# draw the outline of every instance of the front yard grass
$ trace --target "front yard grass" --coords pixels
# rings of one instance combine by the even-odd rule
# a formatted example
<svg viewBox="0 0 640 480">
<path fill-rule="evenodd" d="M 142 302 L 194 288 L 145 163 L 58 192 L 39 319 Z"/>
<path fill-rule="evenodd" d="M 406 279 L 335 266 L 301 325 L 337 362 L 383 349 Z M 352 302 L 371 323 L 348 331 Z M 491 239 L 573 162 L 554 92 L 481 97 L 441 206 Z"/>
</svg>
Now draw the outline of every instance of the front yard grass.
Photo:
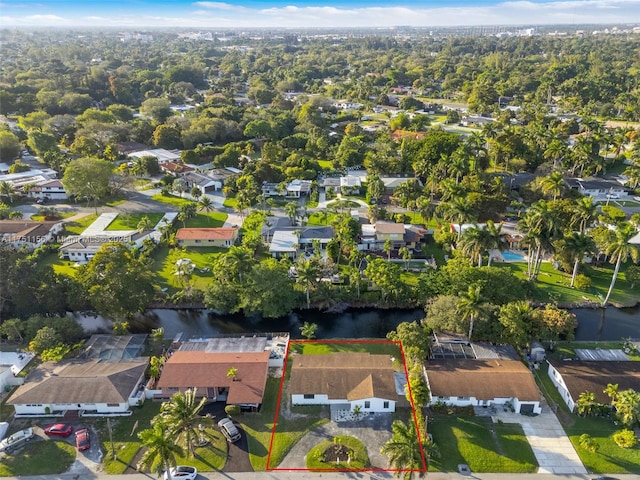
<svg viewBox="0 0 640 480">
<path fill-rule="evenodd" d="M 640 448 L 619 448 L 612 438 L 613 433 L 621 429 L 621 426 L 615 426 L 611 419 L 589 417 L 583 418 L 572 414 L 573 425 L 563 425 L 566 432 L 586 468 L 592 473 L 640 473 Z M 599 446 L 597 452 L 589 452 L 580 446 L 579 437 L 586 432 Z"/>
<path fill-rule="evenodd" d="M 81 218 L 73 221 L 68 222 L 64 223 L 65 231 L 68 235 L 79 235 L 91 224 L 97 219 L 98 215 L 96 214 L 89 214 Z"/>
<path fill-rule="evenodd" d="M 5 477 L 12 476 L 14 477 L 23 476 L 59 474 L 66 471 L 70 468 L 76 457 L 76 451 L 74 446 L 67 442 L 50 440 L 37 440 L 30 443 L 15 455 L 8 455 L 0 459 L 0 476 Z"/>
<path fill-rule="evenodd" d="M 136 230 L 139 222 L 145 217 L 149 218 L 151 225 L 155 226 L 159 223 L 165 213 L 121 213 L 107 226 L 106 231 L 125 230 Z"/>
<path fill-rule="evenodd" d="M 342 435 L 338 436 L 331 440 L 324 440 L 310 450 L 306 458 L 306 462 L 307 468 L 311 470 L 354 469 L 364 469 L 370 466 L 370 463 L 366 447 L 361 441 L 354 437 Z M 324 460 L 325 453 L 328 449 L 337 447 L 338 446 L 343 446 L 350 450 L 349 456 L 340 458 L 340 463 L 334 462 L 330 463 Z"/>
<path fill-rule="evenodd" d="M 516 473 L 532 473 L 537 471 L 537 461 L 520 425 L 493 423 L 489 417 L 478 417 L 450 415 L 436 415 L 430 418 L 428 428 L 441 452 L 441 458 L 430 460 L 430 470 L 434 471 L 451 472 L 457 471 L 457 465 L 463 463 L 468 464 L 472 472 Z"/>
</svg>

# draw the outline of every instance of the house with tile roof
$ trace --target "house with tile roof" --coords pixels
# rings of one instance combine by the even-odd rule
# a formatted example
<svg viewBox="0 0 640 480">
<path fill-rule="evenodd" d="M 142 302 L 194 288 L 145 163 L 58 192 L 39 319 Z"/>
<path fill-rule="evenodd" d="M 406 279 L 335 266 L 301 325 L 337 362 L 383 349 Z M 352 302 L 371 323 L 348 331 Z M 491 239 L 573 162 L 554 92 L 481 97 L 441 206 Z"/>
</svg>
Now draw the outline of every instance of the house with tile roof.
<svg viewBox="0 0 640 480">
<path fill-rule="evenodd" d="M 357 406 L 362 413 L 377 412 L 394 412 L 399 398 L 404 396 L 404 386 L 398 387 L 391 357 L 387 355 L 353 352 L 340 352 L 336 353 L 312 355 L 298 355 L 293 358 L 289 388 L 289 392 L 293 405 L 331 405 L 332 409 L 339 409 L 353 411 Z"/>
<path fill-rule="evenodd" d="M 180 246 L 189 247 L 229 247 L 235 244 L 239 235 L 239 229 L 236 227 L 221 227 L 219 228 L 180 228 L 176 233 L 176 240 Z"/>
<path fill-rule="evenodd" d="M 478 406 L 485 407 L 510 404 L 516 413 L 539 414 L 541 410 L 540 402 L 541 396 L 531 372 L 520 360 L 492 359 L 445 359 L 443 360 L 430 360 L 425 367 L 426 375 L 431 397 L 430 404 L 443 403 L 448 405 L 463 406 Z"/>
<path fill-rule="evenodd" d="M 223 401 L 230 405 L 238 405 L 245 408 L 258 409 L 262 403 L 268 374 L 268 367 L 270 352 L 265 350 L 240 352 L 196 350 L 178 350 L 172 354 L 163 366 L 160 378 L 157 384 L 155 398 L 168 398 L 176 392 L 197 388 L 198 396 L 206 398 L 211 401 Z M 226 374 L 233 368 L 236 372 L 235 378 Z"/>
<path fill-rule="evenodd" d="M 581 360 L 579 361 L 549 363 L 548 375 L 571 411 L 575 408 L 577 401 L 581 393 L 588 392 L 593 393 L 597 402 L 605 404 L 609 404 L 611 400 L 604 392 L 608 384 L 617 384 L 619 391 L 632 389 L 640 393 L 640 362 L 624 361 Z"/>
<path fill-rule="evenodd" d="M 57 179 L 52 179 L 39 182 L 30 188 L 28 192 L 28 197 L 46 200 L 64 200 L 68 198 L 67 193 L 61 181 Z"/>
<path fill-rule="evenodd" d="M 133 350 L 120 349 L 131 354 L 113 355 L 117 349 L 109 339 L 100 341 L 100 337 L 113 337 L 115 336 L 94 336 L 89 340 L 87 348 L 76 358 L 59 362 L 44 362 L 32 371 L 26 378 L 24 382 L 6 402 L 14 407 L 16 417 L 126 416 L 131 415 L 131 407 L 139 404 L 144 401 L 144 380 L 149 358 L 140 356 L 141 348 Z M 126 347 L 130 344 L 141 345 L 146 335 L 116 336 L 113 341 Z"/>
<path fill-rule="evenodd" d="M 29 249 L 34 249 L 46 243 L 54 242 L 57 234 L 63 232 L 63 226 L 62 222 L 50 221 L 39 222 L 27 220 L 3 220 L 0 224 L 0 242 L 11 245 L 17 248 L 21 247 L 25 247 Z"/>
</svg>

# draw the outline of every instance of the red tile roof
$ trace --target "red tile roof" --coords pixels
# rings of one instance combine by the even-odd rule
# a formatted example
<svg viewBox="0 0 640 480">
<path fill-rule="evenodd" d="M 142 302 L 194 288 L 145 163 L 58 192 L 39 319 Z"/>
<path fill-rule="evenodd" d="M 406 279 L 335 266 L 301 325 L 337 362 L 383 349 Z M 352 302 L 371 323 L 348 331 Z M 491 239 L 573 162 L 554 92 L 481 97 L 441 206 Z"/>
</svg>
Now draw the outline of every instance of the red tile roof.
<svg viewBox="0 0 640 480">
<path fill-rule="evenodd" d="M 238 228 L 232 227 L 222 227 L 220 228 L 182 228 L 177 231 L 176 236 L 176 240 L 234 240 Z"/>
<path fill-rule="evenodd" d="M 177 351 L 169 359 L 163 367 L 158 387 L 162 389 L 173 388 L 185 389 L 195 387 L 202 391 L 208 387 L 228 388 L 227 404 L 258 404 L 262 403 L 268 372 L 269 351 L 244 353 L 208 353 L 201 351 Z M 232 367 L 237 369 L 237 381 L 227 377 L 227 373 Z"/>
</svg>

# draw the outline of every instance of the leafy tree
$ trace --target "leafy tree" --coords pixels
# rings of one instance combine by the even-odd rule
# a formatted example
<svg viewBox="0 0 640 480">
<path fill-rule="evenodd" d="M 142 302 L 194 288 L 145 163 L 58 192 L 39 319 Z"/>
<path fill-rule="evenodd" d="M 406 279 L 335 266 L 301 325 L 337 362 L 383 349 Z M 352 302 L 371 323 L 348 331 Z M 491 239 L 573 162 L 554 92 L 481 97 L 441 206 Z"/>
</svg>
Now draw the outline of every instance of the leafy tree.
<svg viewBox="0 0 640 480">
<path fill-rule="evenodd" d="M 379 258 L 376 258 L 369 261 L 363 273 L 371 281 L 381 290 L 381 300 L 386 303 L 392 298 L 397 298 L 401 292 L 401 280 L 400 282 L 401 272 L 399 266 Z"/>
<path fill-rule="evenodd" d="M 569 340 L 573 339 L 575 329 L 577 328 L 577 321 L 575 315 L 554 305 L 548 304 L 543 308 L 534 310 L 532 314 L 532 332 L 538 334 L 540 339 L 549 341 L 552 349 L 555 342 L 561 339 L 565 339 Z"/>
<path fill-rule="evenodd" d="M 626 426 L 632 428 L 640 424 L 640 393 L 632 389 L 628 389 L 623 391 L 619 391 L 612 401 L 612 405 L 616 411 L 616 416 L 621 423 Z"/>
<path fill-rule="evenodd" d="M 421 364 L 415 364 L 409 372 L 409 381 L 405 389 L 407 400 L 411 403 L 410 392 L 413 399 L 413 404 L 418 412 L 421 412 L 423 407 L 429 403 L 430 399 L 430 392 L 423 373 Z"/>
<path fill-rule="evenodd" d="M 424 321 L 419 322 L 402 322 L 393 330 L 387 334 L 387 338 L 391 340 L 400 341 L 402 345 L 403 353 L 409 364 L 422 364 L 427 357 L 431 344 L 431 331 Z"/>
<path fill-rule="evenodd" d="M 77 272 L 77 279 L 86 290 L 90 301 L 98 313 L 117 320 L 124 320 L 146 309 L 154 294 L 152 274 L 142 260 L 136 259 L 133 253 L 123 243 L 109 242 L 102 246 L 90 262 L 80 267 Z"/>
<path fill-rule="evenodd" d="M 288 267 L 275 259 L 271 258 L 254 265 L 247 279 L 246 286 L 240 293 L 240 305 L 246 314 L 258 313 L 267 318 L 276 318 L 288 314 L 299 305 L 299 295 L 293 288 L 293 283 L 288 276 Z"/>
<path fill-rule="evenodd" d="M 516 301 L 501 306 L 498 316 L 499 321 L 503 327 L 502 335 L 505 341 L 517 347 L 521 347 L 527 344 L 529 340 L 531 332 L 531 328 L 532 314 L 533 310 L 529 303 L 524 301 Z"/>
<path fill-rule="evenodd" d="M 582 392 L 579 396 L 576 402 L 576 406 L 578 414 L 585 416 L 591 415 L 594 411 L 597 406 L 594 392 Z"/>
<path fill-rule="evenodd" d="M 548 176 L 543 179 L 541 183 L 542 191 L 546 194 L 550 194 L 553 198 L 554 201 L 561 195 L 564 184 L 564 177 L 561 172 L 555 171 Z"/>
<path fill-rule="evenodd" d="M 304 322 L 304 323 L 300 328 L 301 333 L 304 338 L 308 340 L 315 338 L 316 332 L 318 328 L 318 325 L 314 323 Z"/>
<path fill-rule="evenodd" d="M 625 273 L 626 280 L 631 284 L 631 289 L 635 288 L 636 285 L 640 284 L 640 266 L 636 265 L 630 265 L 627 269 Z"/>
<path fill-rule="evenodd" d="M 52 327 L 46 326 L 40 329 L 29 343 L 29 350 L 38 355 L 42 353 L 43 351 L 55 348 L 61 345 L 62 341 L 61 337 L 58 334 Z"/>
<path fill-rule="evenodd" d="M 14 318 L 3 321 L 0 325 L 0 335 L 6 338 L 9 342 L 13 343 L 22 342 L 23 340 L 23 332 L 24 328 L 21 320 L 17 318 Z"/>
<path fill-rule="evenodd" d="M 101 199 L 108 195 L 110 191 L 109 182 L 113 173 L 113 164 L 107 161 L 93 158 L 86 158 L 73 161 L 67 167 L 62 178 L 62 182 L 68 194 L 93 202 L 97 213 L 97 202 Z"/>
<path fill-rule="evenodd" d="M 579 445 L 584 449 L 592 453 L 596 453 L 599 448 L 599 444 L 588 434 L 586 433 L 579 436 Z"/>
<path fill-rule="evenodd" d="M 18 155 L 20 151 L 20 143 L 19 139 L 16 135 L 9 131 L 0 131 L 0 161 L 7 162 L 13 161 Z"/>
<path fill-rule="evenodd" d="M 162 98 L 149 98 L 143 102 L 140 108 L 140 112 L 145 116 L 152 118 L 156 123 L 161 124 L 168 118 L 173 115 L 173 113 L 170 108 L 170 104 L 169 100 Z"/>
<path fill-rule="evenodd" d="M 176 457 L 182 457 L 184 453 L 183 448 L 178 445 L 174 440 L 173 433 L 169 426 L 160 418 L 154 417 L 151 428 L 140 431 L 138 436 L 146 450 L 138 465 L 143 468 L 148 468 L 154 473 L 160 475 L 165 471 L 170 472 L 171 467 L 176 465 L 177 461 Z M 169 472 L 169 480 L 171 476 Z"/>
</svg>

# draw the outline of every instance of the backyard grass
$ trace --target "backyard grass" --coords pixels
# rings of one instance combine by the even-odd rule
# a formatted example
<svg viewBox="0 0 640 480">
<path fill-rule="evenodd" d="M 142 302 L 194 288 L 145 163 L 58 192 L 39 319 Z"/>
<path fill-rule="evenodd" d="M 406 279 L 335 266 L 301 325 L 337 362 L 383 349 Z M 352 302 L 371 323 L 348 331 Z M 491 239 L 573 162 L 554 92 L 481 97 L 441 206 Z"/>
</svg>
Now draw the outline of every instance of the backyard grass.
<svg viewBox="0 0 640 480">
<path fill-rule="evenodd" d="M 227 213 L 217 212 L 211 212 L 207 213 L 198 213 L 195 217 L 191 218 L 186 221 L 184 226 L 187 228 L 216 228 L 223 227 L 228 217 Z M 178 221 L 178 227 L 182 226 Z"/>
<path fill-rule="evenodd" d="M 68 443 L 62 441 L 46 440 L 37 440 L 29 443 L 15 455 L 7 455 L 0 459 L 0 477 L 60 474 L 66 471 L 70 468 L 76 457 L 76 452 L 74 446 Z"/>
<path fill-rule="evenodd" d="M 437 415 L 431 417 L 428 425 L 429 431 L 432 435 L 442 454 L 441 458 L 430 460 L 430 470 L 448 472 L 457 471 L 457 465 L 463 463 L 468 464 L 472 472 L 518 473 L 532 473 L 537 471 L 537 461 L 520 425 L 514 424 L 494 424 L 489 417 L 481 417 Z"/>
<path fill-rule="evenodd" d="M 97 219 L 98 215 L 96 214 L 89 214 L 81 218 L 64 224 L 65 232 L 70 235 L 79 235 L 91 224 Z"/>
<path fill-rule="evenodd" d="M 308 226 L 325 226 L 330 225 L 334 222 L 337 217 L 337 214 L 327 212 L 326 221 L 323 213 L 316 212 L 312 212 L 309 216 L 307 223 Z"/>
<path fill-rule="evenodd" d="M 370 463 L 366 447 L 361 441 L 354 437 L 342 435 L 336 437 L 331 440 L 324 440 L 310 450 L 306 457 L 306 462 L 307 468 L 311 470 L 356 469 L 363 469 L 369 467 Z M 325 451 L 339 446 L 345 446 L 349 451 L 349 456 L 340 458 L 340 463 L 324 461 Z"/>
<path fill-rule="evenodd" d="M 582 272 L 591 278 L 592 286 L 587 292 L 570 287 L 571 274 L 556 270 L 550 262 L 543 262 L 534 293 L 534 299 L 543 302 L 576 303 L 592 302 L 601 303 L 605 297 L 611 281 L 614 266 L 610 265 L 599 267 L 585 267 Z M 638 291 L 632 289 L 630 283 L 625 280 L 626 263 L 621 268 L 610 300 L 614 305 L 627 306 L 635 305 L 638 298 Z M 491 265 L 503 268 L 508 268 L 519 278 L 526 279 L 527 267 L 526 262 L 507 262 L 501 263 L 495 262 Z"/>
<path fill-rule="evenodd" d="M 144 217 L 147 217 L 153 226 L 157 225 L 163 217 L 165 213 L 121 213 L 107 226 L 106 231 L 125 230 L 136 230 L 139 223 Z"/>
<path fill-rule="evenodd" d="M 55 273 L 70 276 L 72 277 L 75 276 L 77 267 L 74 266 L 75 262 L 64 260 L 59 258 L 58 253 L 54 251 L 49 253 L 38 261 L 38 269 L 42 269 L 48 266 L 52 267 Z"/>
<path fill-rule="evenodd" d="M 333 162 L 329 160 L 318 160 L 318 163 L 320 167 L 324 170 L 326 170 L 330 171 L 334 169 L 333 166 Z"/>
<path fill-rule="evenodd" d="M 561 342 L 556 345 L 554 351 L 547 351 L 547 358 L 552 359 L 561 360 L 565 358 L 572 358 L 576 357 L 576 349 L 618 349 L 622 350 L 624 346 L 624 341 L 618 341 L 578 342 Z M 640 361 L 640 355 L 633 355 L 627 354 L 631 360 Z"/>
<path fill-rule="evenodd" d="M 176 262 L 180 259 L 187 258 L 191 260 L 195 266 L 192 272 L 191 278 L 191 282 L 194 287 L 201 289 L 206 289 L 207 285 L 212 281 L 211 267 L 214 256 L 227 250 L 219 247 L 212 247 L 171 249 L 166 246 L 161 245 L 154 250 L 151 256 L 153 261 L 149 269 L 156 274 L 156 280 L 160 288 L 167 288 L 171 293 L 183 288 L 177 275 L 174 275 Z"/>
<path fill-rule="evenodd" d="M 398 345 L 394 342 L 382 340 L 378 342 L 353 342 L 349 341 L 341 342 L 340 341 L 334 342 L 296 342 L 294 341 L 290 342 L 290 351 L 300 354 L 325 354 L 339 352 L 368 352 L 372 354 L 388 354 L 395 358 L 400 358 L 400 350 Z"/>
</svg>

